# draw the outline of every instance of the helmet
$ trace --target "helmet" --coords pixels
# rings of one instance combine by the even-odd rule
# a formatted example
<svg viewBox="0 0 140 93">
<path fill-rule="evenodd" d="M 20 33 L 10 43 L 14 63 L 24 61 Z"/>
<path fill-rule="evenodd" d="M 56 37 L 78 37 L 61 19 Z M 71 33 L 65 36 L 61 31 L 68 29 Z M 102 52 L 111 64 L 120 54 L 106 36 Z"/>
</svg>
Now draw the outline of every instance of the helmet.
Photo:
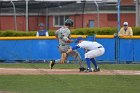
<svg viewBox="0 0 140 93">
<path fill-rule="evenodd" d="M 40 27 L 44 27 L 45 26 L 44 23 L 39 23 L 38 27 L 39 26 Z"/>
<path fill-rule="evenodd" d="M 73 20 L 71 19 L 66 19 L 65 24 L 67 26 L 68 26 L 72 27 L 73 25 Z"/>
</svg>

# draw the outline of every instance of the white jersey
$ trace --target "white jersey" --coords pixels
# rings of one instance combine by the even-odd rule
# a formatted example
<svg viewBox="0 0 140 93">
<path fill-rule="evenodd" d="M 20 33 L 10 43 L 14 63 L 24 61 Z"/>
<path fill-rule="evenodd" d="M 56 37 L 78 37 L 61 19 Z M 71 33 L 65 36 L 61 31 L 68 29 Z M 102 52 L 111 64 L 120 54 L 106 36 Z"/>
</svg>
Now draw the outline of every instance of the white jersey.
<svg viewBox="0 0 140 93">
<path fill-rule="evenodd" d="M 103 55 L 105 51 L 104 47 L 99 43 L 97 42 L 85 41 L 81 41 L 83 42 L 80 42 L 77 46 L 81 48 L 84 48 L 86 50 L 85 57 L 86 58 L 93 58 Z"/>
<path fill-rule="evenodd" d="M 79 46 L 81 48 L 83 48 L 87 50 L 93 50 L 98 48 L 99 47 L 104 47 L 102 45 L 96 42 L 87 41 L 83 41 L 76 46 Z"/>
</svg>

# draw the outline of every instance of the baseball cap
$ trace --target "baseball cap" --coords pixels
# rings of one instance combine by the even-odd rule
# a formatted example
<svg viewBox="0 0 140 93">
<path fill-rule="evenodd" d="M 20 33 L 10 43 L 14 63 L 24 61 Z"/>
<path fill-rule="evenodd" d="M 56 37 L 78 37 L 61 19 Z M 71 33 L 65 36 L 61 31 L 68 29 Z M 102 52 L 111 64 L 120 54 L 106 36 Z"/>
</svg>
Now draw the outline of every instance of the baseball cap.
<svg viewBox="0 0 140 93">
<path fill-rule="evenodd" d="M 77 43 L 81 40 L 83 40 L 83 38 L 82 37 L 78 37 L 75 42 L 76 43 Z"/>
<path fill-rule="evenodd" d="M 44 27 L 45 26 L 44 23 L 39 23 L 39 25 L 37 26 Z"/>
<path fill-rule="evenodd" d="M 123 24 L 124 26 L 128 26 L 128 22 L 124 22 Z"/>
</svg>

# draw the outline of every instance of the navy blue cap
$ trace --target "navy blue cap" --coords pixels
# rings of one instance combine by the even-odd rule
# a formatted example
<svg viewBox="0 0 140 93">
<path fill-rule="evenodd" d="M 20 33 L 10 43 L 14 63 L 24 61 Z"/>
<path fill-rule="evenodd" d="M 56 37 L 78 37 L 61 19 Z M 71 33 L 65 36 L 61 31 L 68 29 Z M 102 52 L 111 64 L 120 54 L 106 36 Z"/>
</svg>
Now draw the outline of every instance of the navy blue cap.
<svg viewBox="0 0 140 93">
<path fill-rule="evenodd" d="M 44 27 L 45 26 L 44 23 L 39 23 L 39 25 L 37 26 Z"/>
<path fill-rule="evenodd" d="M 82 37 L 78 37 L 75 42 L 76 43 L 77 43 L 81 40 L 83 40 L 83 38 Z"/>
</svg>

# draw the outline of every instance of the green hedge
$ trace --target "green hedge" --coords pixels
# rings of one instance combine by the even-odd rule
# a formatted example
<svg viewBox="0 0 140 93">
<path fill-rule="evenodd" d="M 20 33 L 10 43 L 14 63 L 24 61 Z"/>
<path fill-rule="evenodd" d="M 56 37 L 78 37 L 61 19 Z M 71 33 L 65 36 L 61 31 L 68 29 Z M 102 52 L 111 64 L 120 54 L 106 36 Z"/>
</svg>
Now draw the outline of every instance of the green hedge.
<svg viewBox="0 0 140 93">
<path fill-rule="evenodd" d="M 102 35 L 112 35 L 117 32 L 117 28 L 113 28 L 106 27 L 102 28 L 86 28 L 76 29 L 72 30 L 72 34 L 76 34 L 77 36 L 77 34 L 80 35 L 95 35 L 93 34 Z"/>
<path fill-rule="evenodd" d="M 0 37 L 11 37 L 16 36 L 14 37 L 19 36 L 35 36 L 36 34 L 37 33 L 33 31 L 29 32 L 17 31 L 0 31 Z"/>
<path fill-rule="evenodd" d="M 102 35 L 114 35 L 112 34 L 117 33 L 117 28 L 105 27 L 101 27 L 103 28 L 86 28 L 72 29 L 71 32 L 72 30 L 72 35 L 95 35 L 93 34 Z M 22 32 L 24 31 L 0 31 L 0 37 L 5 37 L 20 36 L 35 36 L 36 35 L 36 31 Z M 140 27 L 132 27 L 134 35 L 140 35 Z M 54 30 L 50 30 L 49 33 L 50 36 L 54 36 L 55 31 Z"/>
<path fill-rule="evenodd" d="M 140 35 L 140 27 L 132 27 L 133 33 L 135 35 Z"/>
</svg>

